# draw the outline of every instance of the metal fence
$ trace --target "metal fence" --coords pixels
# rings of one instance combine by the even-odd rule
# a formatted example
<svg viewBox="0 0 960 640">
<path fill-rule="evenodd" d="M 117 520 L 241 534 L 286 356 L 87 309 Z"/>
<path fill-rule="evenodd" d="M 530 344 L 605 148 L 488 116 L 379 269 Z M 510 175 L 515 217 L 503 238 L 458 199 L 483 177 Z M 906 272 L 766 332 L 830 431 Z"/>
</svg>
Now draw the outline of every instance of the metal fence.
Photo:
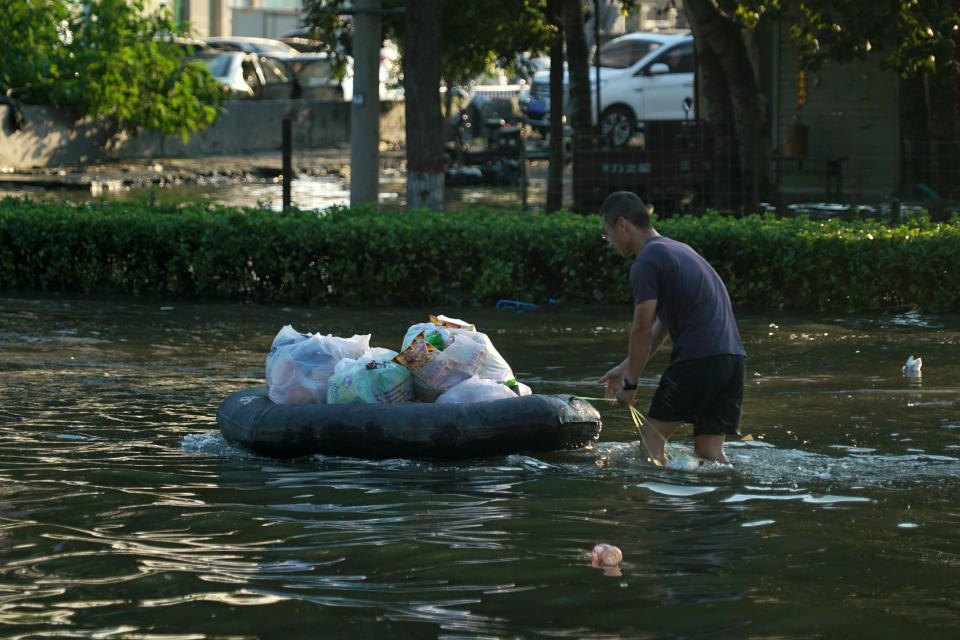
<svg viewBox="0 0 960 640">
<path fill-rule="evenodd" d="M 620 147 L 604 147 L 575 153 L 573 161 L 573 197 L 576 207 L 582 210 L 597 210 L 608 194 L 620 190 L 634 191 L 659 213 L 664 214 L 701 212 L 707 208 L 728 208 L 737 206 L 746 199 L 741 182 L 737 149 L 731 137 L 716 135 L 706 123 L 691 121 L 653 121 L 644 123 L 640 135 L 633 138 L 628 145 Z"/>
<path fill-rule="evenodd" d="M 907 140 L 903 142 L 902 160 L 903 174 L 900 196 L 905 199 L 916 198 L 954 203 L 960 202 L 960 140 L 950 139 L 929 139 L 925 140 Z"/>
<path fill-rule="evenodd" d="M 766 209 L 784 215 L 803 213 L 828 217 L 897 216 L 899 207 L 926 207 L 935 216 L 948 217 L 950 212 L 960 209 L 960 140 L 927 140 L 902 143 L 901 157 L 884 164 L 882 175 L 866 175 L 878 162 L 857 149 L 845 149 L 842 155 L 803 155 L 770 151 L 767 171 L 755 181 L 741 171 L 740 152 L 736 138 L 716 133 L 706 123 L 695 121 L 642 122 L 640 133 L 625 146 L 600 148 L 574 154 L 572 177 L 574 206 L 583 211 L 596 211 L 608 194 L 621 189 L 635 191 L 661 216 L 702 212 L 711 209 L 737 214 Z"/>
<path fill-rule="evenodd" d="M 800 213 L 826 217 L 896 217 L 902 207 L 926 207 L 934 216 L 948 217 L 951 211 L 960 210 L 960 139 L 901 139 L 899 155 L 878 155 L 868 143 L 857 149 L 833 139 L 817 139 L 798 147 L 786 136 L 762 155 L 762 169 L 748 173 L 741 168 L 741 150 L 737 138 L 726 129 L 719 131 L 706 122 L 694 119 L 639 122 L 626 145 L 615 146 L 603 138 L 590 149 L 574 153 L 569 126 L 565 131 L 564 206 L 585 212 L 597 211 L 608 194 L 622 189 L 636 192 L 661 216 L 702 213 L 712 209 L 736 215 L 769 210 L 785 216 Z M 531 120 L 519 112 L 512 94 L 516 87 L 474 87 L 474 94 L 450 127 L 451 158 L 456 168 L 448 177 L 452 185 L 472 184 L 500 186 L 519 185 L 523 171 L 537 175 L 533 191 L 521 191 L 522 201 L 538 207 L 547 168 L 541 166 L 548 158 L 548 122 Z M 526 140 L 521 144 L 519 131 L 525 131 Z"/>
</svg>

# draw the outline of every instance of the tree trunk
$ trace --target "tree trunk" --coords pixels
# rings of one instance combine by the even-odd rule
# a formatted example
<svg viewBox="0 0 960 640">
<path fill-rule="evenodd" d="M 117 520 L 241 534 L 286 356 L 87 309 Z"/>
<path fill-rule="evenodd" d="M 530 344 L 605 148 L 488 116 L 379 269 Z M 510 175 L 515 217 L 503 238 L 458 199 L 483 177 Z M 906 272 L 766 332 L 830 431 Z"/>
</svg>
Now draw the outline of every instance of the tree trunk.
<svg viewBox="0 0 960 640">
<path fill-rule="evenodd" d="M 724 72 L 717 55 L 709 42 L 698 34 L 696 25 L 692 25 L 692 29 L 695 39 L 697 51 L 698 73 L 698 88 L 702 104 L 696 105 L 699 118 L 715 124 L 722 128 L 726 125 L 727 130 L 731 129 L 734 120 L 732 103 L 729 86 L 724 76 Z"/>
<path fill-rule="evenodd" d="M 715 206 L 724 207 L 740 206 L 741 202 L 738 186 L 740 181 L 738 156 L 739 149 L 734 130 L 735 120 L 729 86 L 719 59 L 718 53 L 711 47 L 711 43 L 701 36 L 695 22 L 690 21 L 697 52 L 697 118 L 707 124 L 711 138 L 713 154 L 711 187 L 714 193 L 713 202 Z"/>
<path fill-rule="evenodd" d="M 567 107 L 570 123 L 574 130 L 574 149 L 578 150 L 578 142 L 583 143 L 584 147 L 588 147 L 592 136 L 588 57 L 581 0 L 564 0 L 563 7 L 564 35 L 566 42 L 569 83 L 569 101 Z"/>
<path fill-rule="evenodd" d="M 550 51 L 550 119 L 549 161 L 547 183 L 547 198 L 545 210 L 548 214 L 563 207 L 563 173 L 565 161 L 564 154 L 564 127 L 563 114 L 564 108 L 563 65 L 563 36 L 560 0 L 548 0 L 547 9 L 548 19 L 556 28 Z"/>
<path fill-rule="evenodd" d="M 566 42 L 569 83 L 569 101 L 567 107 L 569 122 L 573 130 L 574 173 L 577 174 L 577 155 L 592 148 L 592 135 L 588 56 L 584 26 L 582 0 L 563 0 L 563 12 L 564 34 Z M 576 187 L 578 183 L 575 176 L 573 209 L 581 213 L 586 210 L 580 190 Z"/>
<path fill-rule="evenodd" d="M 766 191 L 769 184 L 770 169 L 769 154 L 769 134 L 767 120 L 761 106 L 757 79 L 739 26 L 718 7 L 716 0 L 685 0 L 684 5 L 689 20 L 693 27 L 699 47 L 706 43 L 708 54 L 714 56 L 723 75 L 722 80 L 728 85 L 734 123 L 734 129 L 738 137 L 743 189 L 743 202 L 745 210 L 754 212 L 759 202 L 761 191 Z M 709 67 L 704 67 L 704 73 L 709 72 Z"/>
<path fill-rule="evenodd" d="M 440 58 L 440 37 L 442 25 L 441 0 L 419 0 L 406 4 L 406 44 L 403 61 L 405 97 L 407 177 L 406 197 L 408 209 L 423 207 L 439 210 L 443 210 L 444 165 L 443 142 L 443 126 L 439 90 L 441 77 Z"/>
<path fill-rule="evenodd" d="M 941 198 L 956 199 L 960 190 L 956 186 L 960 180 L 960 168 L 957 164 L 958 110 L 958 103 L 954 79 L 946 76 L 924 76 L 901 80 L 901 124 L 905 150 L 903 169 L 903 181 L 908 185 L 922 183 L 933 189 Z"/>
</svg>

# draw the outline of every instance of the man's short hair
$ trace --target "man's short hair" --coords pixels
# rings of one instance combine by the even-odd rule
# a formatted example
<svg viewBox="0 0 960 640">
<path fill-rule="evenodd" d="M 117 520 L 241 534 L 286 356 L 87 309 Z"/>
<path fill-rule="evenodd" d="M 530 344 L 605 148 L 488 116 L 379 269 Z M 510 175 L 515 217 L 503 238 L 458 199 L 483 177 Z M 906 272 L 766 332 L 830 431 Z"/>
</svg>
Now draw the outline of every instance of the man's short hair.
<svg viewBox="0 0 960 640">
<path fill-rule="evenodd" d="M 639 229 L 646 229 L 652 226 L 647 205 L 635 193 L 628 191 L 617 191 L 608 196 L 601 207 L 600 214 L 603 220 L 609 226 L 613 226 L 618 218 L 623 217 L 634 226 Z"/>
</svg>

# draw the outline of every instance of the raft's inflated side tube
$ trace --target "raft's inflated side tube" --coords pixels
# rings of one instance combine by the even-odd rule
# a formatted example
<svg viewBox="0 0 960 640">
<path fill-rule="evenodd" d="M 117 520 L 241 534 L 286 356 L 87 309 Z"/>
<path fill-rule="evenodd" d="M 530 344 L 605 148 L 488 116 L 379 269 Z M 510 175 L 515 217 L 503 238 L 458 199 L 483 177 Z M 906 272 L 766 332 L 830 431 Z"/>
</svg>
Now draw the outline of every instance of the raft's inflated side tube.
<svg viewBox="0 0 960 640">
<path fill-rule="evenodd" d="M 515 453 L 580 448 L 598 439 L 602 424 L 598 411 L 588 402 L 571 396 L 535 395 L 484 402 L 459 404 L 431 403 L 324 405 L 277 405 L 268 398 L 266 386 L 234 392 L 222 402 L 217 413 L 217 420 L 224 438 L 232 444 L 264 456 L 287 458 L 316 454 L 374 459 L 397 458 L 439 458 L 458 459 Z"/>
</svg>

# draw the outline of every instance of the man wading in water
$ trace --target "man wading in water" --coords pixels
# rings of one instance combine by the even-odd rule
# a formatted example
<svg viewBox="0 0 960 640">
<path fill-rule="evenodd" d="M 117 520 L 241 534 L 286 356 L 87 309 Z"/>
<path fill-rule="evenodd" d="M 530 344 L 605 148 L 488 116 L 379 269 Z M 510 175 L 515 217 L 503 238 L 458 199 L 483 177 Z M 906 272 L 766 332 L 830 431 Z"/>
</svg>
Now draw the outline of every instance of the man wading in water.
<svg viewBox="0 0 960 640">
<path fill-rule="evenodd" d="M 707 261 L 686 244 L 662 236 L 653 228 L 646 205 L 633 192 L 621 191 L 609 195 L 600 209 L 605 239 L 622 256 L 637 255 L 630 269 L 630 284 L 635 305 L 627 359 L 604 375 L 599 382 L 606 385 L 604 397 L 615 398 L 620 405 L 629 406 L 634 402 L 638 381 L 647 362 L 669 335 L 673 344 L 669 365 L 662 375 L 640 435 L 654 462 L 664 463 L 664 443 L 684 422 L 694 424 L 694 447 L 697 455 L 711 461 L 728 463 L 723 447 L 726 435 L 737 435 L 741 410 L 746 355 L 739 336 L 728 293 L 720 277 Z"/>
</svg>

